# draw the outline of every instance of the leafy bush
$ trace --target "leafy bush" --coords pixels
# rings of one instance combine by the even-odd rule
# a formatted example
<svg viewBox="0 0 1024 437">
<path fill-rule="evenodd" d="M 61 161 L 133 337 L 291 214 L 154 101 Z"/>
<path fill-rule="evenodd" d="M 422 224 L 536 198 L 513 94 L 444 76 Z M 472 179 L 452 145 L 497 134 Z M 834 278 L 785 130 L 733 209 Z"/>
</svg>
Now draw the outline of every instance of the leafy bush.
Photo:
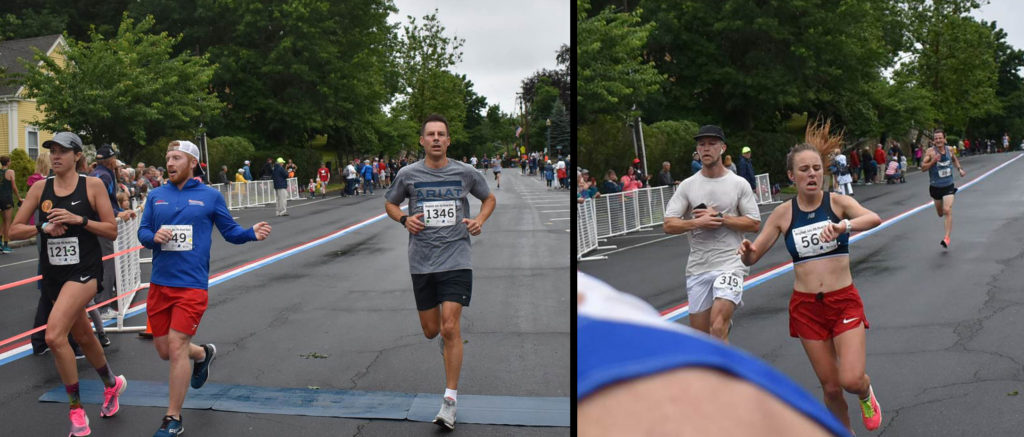
<svg viewBox="0 0 1024 437">
<path fill-rule="evenodd" d="M 17 185 L 19 194 L 23 197 L 28 193 L 27 179 L 35 170 L 35 163 L 23 149 L 15 149 L 11 154 L 11 161 L 8 168 L 15 172 L 15 182 Z M 15 203 L 18 201 L 15 198 Z"/>
</svg>

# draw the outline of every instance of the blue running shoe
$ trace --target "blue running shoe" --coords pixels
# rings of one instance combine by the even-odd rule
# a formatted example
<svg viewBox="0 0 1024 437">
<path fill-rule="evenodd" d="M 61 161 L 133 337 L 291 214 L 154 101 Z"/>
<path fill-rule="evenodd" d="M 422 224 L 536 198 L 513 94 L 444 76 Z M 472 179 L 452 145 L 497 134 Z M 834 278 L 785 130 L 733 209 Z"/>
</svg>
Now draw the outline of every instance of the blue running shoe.
<svg viewBox="0 0 1024 437">
<path fill-rule="evenodd" d="M 184 430 L 181 419 L 176 419 L 170 416 L 164 416 L 161 426 L 154 435 L 154 437 L 173 437 L 181 435 Z"/>
<path fill-rule="evenodd" d="M 194 363 L 193 372 L 190 384 L 192 388 L 197 389 L 201 388 L 208 379 L 210 366 L 216 356 L 216 347 L 212 344 L 205 344 L 200 346 L 205 349 L 206 357 L 202 363 Z"/>
</svg>

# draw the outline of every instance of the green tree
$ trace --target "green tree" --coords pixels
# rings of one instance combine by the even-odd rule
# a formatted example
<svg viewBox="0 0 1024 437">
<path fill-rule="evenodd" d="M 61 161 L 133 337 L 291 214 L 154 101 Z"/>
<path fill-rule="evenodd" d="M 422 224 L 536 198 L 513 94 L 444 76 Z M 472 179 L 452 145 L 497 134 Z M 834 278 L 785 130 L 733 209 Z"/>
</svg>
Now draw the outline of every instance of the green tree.
<svg viewBox="0 0 1024 437">
<path fill-rule="evenodd" d="M 41 128 L 52 131 L 72 129 L 81 133 L 88 144 L 115 143 L 128 161 L 144 145 L 156 138 L 178 131 L 195 131 L 221 109 L 222 105 L 207 87 L 215 69 L 205 57 L 172 55 L 172 47 L 177 39 L 164 33 L 156 34 L 149 33 L 153 24 L 152 16 L 137 22 L 126 17 L 113 38 L 108 39 L 97 33 L 92 33 L 90 42 L 68 41 L 67 62 L 61 65 L 37 50 L 35 59 L 42 63 L 24 62 L 27 71 L 24 76 L 28 97 L 36 99 L 44 113 L 43 119 L 32 122 Z"/>
<path fill-rule="evenodd" d="M 587 16 L 591 6 L 589 0 L 577 0 L 577 120 L 580 125 L 590 123 L 601 114 L 612 114 L 622 117 L 632 114 L 633 105 L 641 103 L 649 94 L 656 92 L 664 78 L 656 69 L 653 63 L 643 59 L 643 51 L 647 43 L 648 34 L 656 27 L 653 23 L 641 24 L 640 10 L 629 13 L 616 13 L 610 8 L 602 10 L 593 16 Z"/>
<path fill-rule="evenodd" d="M 931 103 L 936 109 L 937 118 L 931 124 L 939 124 L 953 132 L 963 132 L 971 118 L 981 118 L 1000 110 L 999 103 L 995 96 L 998 74 L 995 56 L 996 46 L 991 29 L 968 15 L 971 10 L 979 7 L 979 2 L 968 0 L 906 0 L 910 18 L 910 34 L 915 44 L 911 48 L 913 59 L 901 66 L 901 71 L 917 84 L 930 92 L 933 97 Z"/>
<path fill-rule="evenodd" d="M 464 76 L 457 76 L 450 69 L 461 61 L 464 40 L 456 36 L 447 37 L 445 27 L 438 18 L 436 9 L 432 14 L 424 16 L 421 23 L 414 17 L 408 16 L 409 23 L 402 28 L 402 36 L 396 44 L 396 66 L 399 78 L 398 99 L 393 110 L 418 125 L 415 133 L 417 139 L 419 124 L 430 114 L 437 113 L 447 117 L 453 149 L 452 156 L 460 155 L 469 144 L 464 128 L 467 111 L 467 90 Z"/>
<path fill-rule="evenodd" d="M 553 154 L 564 155 L 570 153 L 570 123 L 567 112 L 562 104 L 558 101 L 554 106 L 549 115 L 551 123 L 548 129 L 550 130 L 549 135 L 550 142 L 549 149 Z"/>
</svg>

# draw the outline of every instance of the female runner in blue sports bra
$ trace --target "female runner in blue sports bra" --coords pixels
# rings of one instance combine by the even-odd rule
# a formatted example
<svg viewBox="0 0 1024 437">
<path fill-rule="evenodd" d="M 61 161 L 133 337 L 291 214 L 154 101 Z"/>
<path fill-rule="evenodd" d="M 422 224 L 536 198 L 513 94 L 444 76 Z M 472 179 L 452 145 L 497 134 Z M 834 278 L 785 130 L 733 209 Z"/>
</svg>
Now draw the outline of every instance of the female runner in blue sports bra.
<svg viewBox="0 0 1024 437">
<path fill-rule="evenodd" d="M 860 401 L 863 421 L 867 430 L 876 430 L 881 423 L 881 412 L 865 371 L 866 351 L 865 329 L 869 327 L 858 292 L 853 285 L 848 250 L 849 232 L 872 229 L 881 223 L 879 216 L 861 205 L 852 197 L 826 192 L 823 188 L 823 156 L 837 150 L 842 142 L 842 136 L 829 134 L 829 123 L 808 125 L 806 134 L 807 142 L 793 147 L 787 156 L 787 174 L 797 187 L 797 196 L 776 208 L 767 220 L 755 241 L 744 240 L 738 250 L 745 265 L 754 265 L 774 244 L 782 234 L 793 260 L 795 277 L 794 290 L 790 302 L 790 335 L 800 339 L 823 389 L 825 405 L 849 428 L 848 405 L 843 396 L 843 390 L 857 395 Z"/>
</svg>

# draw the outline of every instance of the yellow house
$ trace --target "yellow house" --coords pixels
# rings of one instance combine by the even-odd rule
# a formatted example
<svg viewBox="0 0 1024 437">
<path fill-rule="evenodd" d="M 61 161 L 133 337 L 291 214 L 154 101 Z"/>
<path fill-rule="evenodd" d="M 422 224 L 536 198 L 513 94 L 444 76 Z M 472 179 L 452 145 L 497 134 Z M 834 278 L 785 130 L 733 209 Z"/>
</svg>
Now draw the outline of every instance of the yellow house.
<svg viewBox="0 0 1024 437">
<path fill-rule="evenodd" d="M 36 101 L 24 97 L 26 92 L 25 85 L 18 83 L 0 85 L 0 155 L 8 155 L 15 149 L 25 150 L 32 159 L 36 158 L 40 145 L 54 136 L 52 132 L 40 130 L 32 124 L 34 120 L 41 119 L 43 115 L 39 110 Z M 0 68 L 4 69 L 8 76 L 26 71 L 20 60 L 32 61 L 35 48 L 43 52 L 62 66 L 66 63 L 62 52 L 68 47 L 62 36 L 58 34 L 0 42 Z"/>
</svg>

